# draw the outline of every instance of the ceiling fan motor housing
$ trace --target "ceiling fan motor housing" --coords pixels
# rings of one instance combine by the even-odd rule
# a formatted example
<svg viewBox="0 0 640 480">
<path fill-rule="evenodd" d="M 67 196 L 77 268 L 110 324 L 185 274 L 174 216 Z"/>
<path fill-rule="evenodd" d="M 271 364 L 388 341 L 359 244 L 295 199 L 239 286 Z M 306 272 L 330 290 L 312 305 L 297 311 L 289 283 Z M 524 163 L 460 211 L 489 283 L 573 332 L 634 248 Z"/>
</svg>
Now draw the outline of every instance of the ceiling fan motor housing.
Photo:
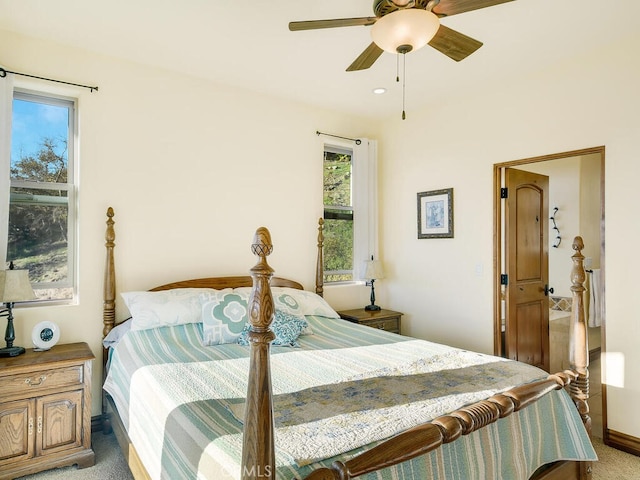
<svg viewBox="0 0 640 480">
<path fill-rule="evenodd" d="M 378 18 L 398 10 L 409 8 L 427 9 L 427 5 L 429 4 L 429 0 L 374 0 L 373 9 L 374 13 Z"/>
</svg>

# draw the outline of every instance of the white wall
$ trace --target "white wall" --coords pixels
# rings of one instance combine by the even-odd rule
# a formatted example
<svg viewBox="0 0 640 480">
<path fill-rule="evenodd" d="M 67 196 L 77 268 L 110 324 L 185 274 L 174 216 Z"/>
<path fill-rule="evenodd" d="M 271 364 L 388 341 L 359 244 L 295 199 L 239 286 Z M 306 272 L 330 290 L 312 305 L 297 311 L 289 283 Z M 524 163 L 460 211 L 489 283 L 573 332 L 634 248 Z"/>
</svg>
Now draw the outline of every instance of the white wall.
<svg viewBox="0 0 640 480">
<path fill-rule="evenodd" d="M 0 57 L 8 69 L 99 86 L 99 92 L 64 87 L 41 81 L 36 87 L 79 96 L 80 130 L 79 229 L 79 305 L 16 309 L 16 345 L 30 346 L 30 331 L 42 319 L 55 321 L 62 328 L 61 343 L 87 341 L 97 357 L 101 355 L 105 215 L 108 205 L 115 209 L 117 291 L 144 289 L 178 279 L 213 275 L 246 274 L 256 261 L 249 249 L 256 227 L 268 226 L 275 249 L 269 260 L 278 275 L 299 280 L 309 289 L 314 287 L 317 228 L 317 218 L 322 215 L 322 144 L 316 130 L 348 136 L 377 138 L 377 132 L 369 120 L 306 107 L 170 72 L 86 54 L 82 51 L 0 32 Z M 360 286 L 339 290 L 335 304 L 367 305 L 368 289 Z M 101 360 L 94 362 L 93 415 L 100 413 Z M 17 76 L 17 84 L 32 84 Z M 127 313 L 119 309 L 117 318 L 122 319 Z"/>
<path fill-rule="evenodd" d="M 608 428 L 640 438 L 640 415 L 631 408 L 640 401 L 640 324 L 637 320 L 636 303 L 637 273 L 640 268 L 640 257 L 631 254 L 634 240 L 640 233 L 640 216 L 633 214 L 633 206 L 640 203 L 638 154 L 640 131 L 640 97 L 636 91 L 640 80 L 640 62 L 630 60 L 640 46 L 638 40 L 627 39 L 626 43 L 609 47 L 518 84 L 488 85 L 481 96 L 459 98 L 402 121 L 391 119 L 386 123 L 384 141 L 380 141 L 382 189 L 381 196 L 382 253 L 393 267 L 381 289 L 386 291 L 388 305 L 406 313 L 402 324 L 411 335 L 487 352 L 493 352 L 493 295 L 492 291 L 493 237 L 492 166 L 496 163 L 602 145 L 606 148 L 606 350 L 621 361 L 605 363 L 604 376 L 607 383 Z M 454 187 L 455 239 L 418 240 L 416 234 L 416 192 L 447 187 Z"/>
</svg>

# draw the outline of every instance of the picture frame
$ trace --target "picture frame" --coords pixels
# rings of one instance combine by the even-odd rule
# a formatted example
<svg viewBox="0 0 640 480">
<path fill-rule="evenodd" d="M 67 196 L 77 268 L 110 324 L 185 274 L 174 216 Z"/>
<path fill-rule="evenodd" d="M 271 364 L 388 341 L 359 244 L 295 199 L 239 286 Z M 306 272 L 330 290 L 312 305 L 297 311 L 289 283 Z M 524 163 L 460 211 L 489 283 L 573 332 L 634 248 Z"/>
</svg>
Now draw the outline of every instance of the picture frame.
<svg viewBox="0 0 640 480">
<path fill-rule="evenodd" d="M 454 238 L 453 207 L 453 188 L 448 188 L 417 193 L 417 227 L 418 239 L 439 238 Z"/>
</svg>

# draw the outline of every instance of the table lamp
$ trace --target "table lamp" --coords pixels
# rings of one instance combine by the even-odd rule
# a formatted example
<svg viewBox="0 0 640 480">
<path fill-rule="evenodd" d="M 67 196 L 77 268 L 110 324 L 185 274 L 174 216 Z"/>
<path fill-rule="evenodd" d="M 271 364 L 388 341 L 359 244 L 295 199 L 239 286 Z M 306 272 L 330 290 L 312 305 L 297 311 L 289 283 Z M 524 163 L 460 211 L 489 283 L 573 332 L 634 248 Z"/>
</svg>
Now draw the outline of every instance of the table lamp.
<svg viewBox="0 0 640 480">
<path fill-rule="evenodd" d="M 28 270 L 15 270 L 12 261 L 8 270 L 0 270 L 0 302 L 4 303 L 4 308 L 0 308 L 0 317 L 7 317 L 7 324 L 5 336 L 6 348 L 0 348 L 0 357 L 13 357 L 25 353 L 25 348 L 12 345 L 15 338 L 15 334 L 12 311 L 14 303 L 28 301 L 36 299 L 28 277 Z"/>
<path fill-rule="evenodd" d="M 381 307 L 375 304 L 375 294 L 374 283 L 376 279 L 384 278 L 384 274 L 381 262 L 373 259 L 373 256 L 371 256 L 371 260 L 366 262 L 365 263 L 365 270 L 364 277 L 366 281 L 366 285 L 371 287 L 370 301 L 371 303 L 365 307 L 365 311 L 376 311 L 381 309 Z"/>
</svg>

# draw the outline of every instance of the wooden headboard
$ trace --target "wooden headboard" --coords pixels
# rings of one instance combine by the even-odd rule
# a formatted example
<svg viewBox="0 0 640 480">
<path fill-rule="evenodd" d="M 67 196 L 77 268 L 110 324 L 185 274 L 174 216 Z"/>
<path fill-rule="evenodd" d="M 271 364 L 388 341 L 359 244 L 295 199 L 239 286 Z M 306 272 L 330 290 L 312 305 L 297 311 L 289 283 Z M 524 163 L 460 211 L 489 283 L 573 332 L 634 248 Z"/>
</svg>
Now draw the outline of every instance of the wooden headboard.
<svg viewBox="0 0 640 480">
<path fill-rule="evenodd" d="M 250 287 L 253 285 L 251 276 L 227 276 L 225 277 L 211 277 L 174 282 L 152 288 L 148 291 L 158 291 L 179 288 L 205 288 L 222 289 L 227 288 Z M 303 290 L 303 285 L 298 282 L 284 278 L 278 277 L 272 277 L 271 286 L 276 287 L 288 287 Z"/>
</svg>

